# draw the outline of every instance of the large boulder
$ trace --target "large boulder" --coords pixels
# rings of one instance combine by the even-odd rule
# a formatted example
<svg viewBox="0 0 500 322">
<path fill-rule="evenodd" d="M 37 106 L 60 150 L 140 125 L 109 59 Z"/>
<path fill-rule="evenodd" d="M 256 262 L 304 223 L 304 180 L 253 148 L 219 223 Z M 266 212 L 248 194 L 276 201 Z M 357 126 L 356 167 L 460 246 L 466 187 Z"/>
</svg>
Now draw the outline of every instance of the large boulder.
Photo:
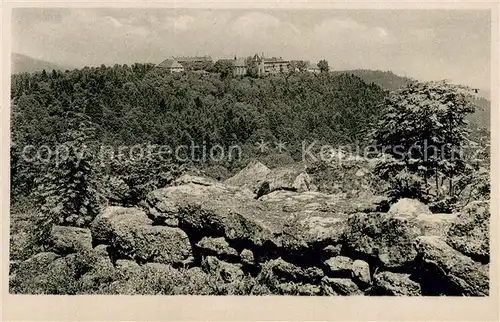
<svg viewBox="0 0 500 322">
<path fill-rule="evenodd" d="M 343 256 L 337 256 L 329 259 L 324 262 L 325 266 L 327 270 L 327 274 L 332 277 L 351 277 L 351 272 L 353 261 L 351 258 Z"/>
<path fill-rule="evenodd" d="M 413 218 L 421 214 L 431 214 L 429 207 L 418 200 L 406 198 L 402 198 L 390 207 L 388 213 L 399 217 L 408 218 Z"/>
<path fill-rule="evenodd" d="M 178 220 L 178 226 L 189 234 L 200 236 L 223 237 L 230 244 L 251 250 L 256 258 L 273 258 L 275 253 L 281 253 L 285 257 L 314 257 L 327 246 L 341 244 L 348 215 L 335 210 L 339 197 L 311 191 L 302 192 L 278 190 L 256 200 L 249 190 L 214 182 L 210 184 L 192 183 L 202 179 L 187 183 L 155 190 L 148 195 L 144 203 L 146 207 L 154 209 L 158 213 Z"/>
<path fill-rule="evenodd" d="M 142 225 L 150 225 L 152 222 L 142 210 L 138 208 L 114 206 L 108 207 L 95 218 L 91 225 L 91 232 L 93 237 L 96 242 L 106 244 L 113 238 L 113 237 L 118 226 L 124 228 Z"/>
<path fill-rule="evenodd" d="M 420 286 L 418 283 L 410 279 L 410 274 L 405 274 L 395 273 L 386 271 L 376 274 L 374 277 L 373 287 L 370 294 L 375 295 L 405 296 L 419 296 L 421 291 Z"/>
<path fill-rule="evenodd" d="M 257 191 L 257 198 L 278 190 L 284 190 L 301 192 L 310 191 L 316 191 L 317 187 L 312 182 L 312 180 L 308 174 L 301 169 L 291 167 L 287 168 L 283 168 L 275 169 L 268 173 Z"/>
<path fill-rule="evenodd" d="M 224 237 L 213 238 L 211 237 L 203 237 L 196 245 L 203 253 L 216 256 L 222 259 L 238 259 L 239 257 L 238 252 L 234 248 L 230 247 L 228 243 Z"/>
<path fill-rule="evenodd" d="M 448 232 L 446 242 L 464 254 L 474 259 L 483 263 L 489 263 L 489 248 L 490 218 L 489 201 L 477 201 L 468 205 L 460 212 L 456 221 L 451 226 Z"/>
<path fill-rule="evenodd" d="M 258 161 L 249 163 L 245 168 L 232 177 L 226 180 L 225 183 L 228 185 L 247 188 L 253 192 L 256 193 L 266 179 L 267 175 L 272 171 L 268 167 Z"/>
<path fill-rule="evenodd" d="M 264 263 L 261 273 L 269 276 L 267 277 L 277 282 L 282 283 L 292 282 L 301 283 L 310 283 L 315 284 L 321 281 L 324 275 L 323 271 L 316 267 L 312 267 L 303 268 L 287 262 L 280 258 L 271 260 Z"/>
<path fill-rule="evenodd" d="M 345 246 L 352 252 L 364 257 L 378 262 L 381 266 L 389 268 L 404 267 L 412 263 L 415 258 L 417 253 L 413 246 L 413 242 L 416 237 L 421 235 L 421 229 L 410 221 L 387 214 L 381 213 L 357 213 L 349 217 L 344 237 Z"/>
<path fill-rule="evenodd" d="M 191 256 L 192 252 L 190 243 L 188 237 L 184 231 L 178 228 L 174 228 L 162 226 L 153 226 L 151 221 L 144 212 L 135 208 L 109 207 L 95 218 L 91 228 L 95 238 L 110 244 L 119 255 L 143 262 L 155 262 L 167 264 L 179 264 Z"/>
<path fill-rule="evenodd" d="M 419 270 L 423 275 L 420 282 L 432 285 L 425 285 L 425 292 L 430 293 L 435 293 L 447 295 L 462 295 L 483 296 L 489 294 L 489 271 L 486 265 L 482 265 L 476 262 L 449 246 L 442 238 L 434 236 L 420 236 L 415 241 L 415 246 L 419 255 L 419 261 L 422 266 Z"/>
<path fill-rule="evenodd" d="M 181 228 L 187 231 L 206 236 L 223 237 L 230 243 L 238 243 L 252 250 L 258 249 L 273 252 L 281 247 L 295 251 L 304 250 L 314 244 L 323 247 L 337 242 L 342 234 L 342 228 L 346 219 L 346 215 L 333 213 L 326 204 L 336 198 L 313 192 L 300 193 L 288 191 L 286 195 L 275 196 L 271 194 L 260 200 L 255 200 L 252 194 L 247 190 L 218 183 L 208 185 L 202 184 L 188 183 L 186 184 L 159 189 L 152 192 L 147 196 L 146 202 L 149 207 L 154 208 L 160 213 L 167 213 L 177 219 Z M 287 202 L 295 203 L 296 207 L 292 209 L 284 207 Z"/>
<path fill-rule="evenodd" d="M 371 281 L 370 268 L 368 263 L 362 260 L 355 260 L 352 264 L 351 270 L 352 274 L 352 279 L 360 286 L 364 288 L 369 287 L 367 286 L 371 285 Z"/>
<path fill-rule="evenodd" d="M 351 279 L 347 278 L 333 278 L 325 276 L 322 280 L 321 284 L 323 291 L 326 295 L 349 295 L 347 296 L 356 295 L 363 295 L 363 292 L 359 288 L 356 283 L 354 283 Z"/>
<path fill-rule="evenodd" d="M 240 259 L 243 264 L 248 265 L 254 265 L 255 263 L 255 259 L 254 255 L 252 251 L 248 249 L 243 249 L 240 254 Z"/>
<path fill-rule="evenodd" d="M 201 266 L 202 270 L 206 273 L 213 276 L 221 278 L 223 282 L 227 283 L 231 283 L 236 282 L 242 279 L 244 275 L 243 271 L 241 269 L 241 265 L 237 264 L 228 263 L 220 260 L 212 256 L 208 256 L 202 261 Z"/>
<path fill-rule="evenodd" d="M 421 230 L 421 235 L 432 236 L 446 236 L 449 229 L 455 221 L 457 217 L 457 214 L 439 213 L 434 214 L 420 214 L 413 218 L 412 222 L 414 222 Z"/>
<path fill-rule="evenodd" d="M 50 237 L 51 250 L 56 253 L 65 255 L 67 254 L 76 252 L 80 250 L 92 248 L 92 237 L 91 233 L 89 229 L 75 227 L 65 226 L 60 226 L 54 225 L 51 230 Z"/>
</svg>

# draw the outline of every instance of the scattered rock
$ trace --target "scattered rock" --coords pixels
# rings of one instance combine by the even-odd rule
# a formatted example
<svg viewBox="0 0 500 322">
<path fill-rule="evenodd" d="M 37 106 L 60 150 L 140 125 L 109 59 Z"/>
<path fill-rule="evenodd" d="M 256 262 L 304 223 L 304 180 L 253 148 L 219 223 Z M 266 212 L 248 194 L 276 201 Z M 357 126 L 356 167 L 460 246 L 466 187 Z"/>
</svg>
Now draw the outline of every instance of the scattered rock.
<svg viewBox="0 0 500 322">
<path fill-rule="evenodd" d="M 420 285 L 414 281 L 411 280 L 409 274 L 402 274 L 385 271 L 377 274 L 374 277 L 374 283 L 372 293 L 370 294 L 377 295 L 408 296 L 419 296 L 421 293 Z"/>
<path fill-rule="evenodd" d="M 232 186 L 247 188 L 256 194 L 262 184 L 266 179 L 267 175 L 272 171 L 267 167 L 258 161 L 249 163 L 245 168 L 232 177 L 226 180 L 225 183 Z"/>
<path fill-rule="evenodd" d="M 322 251 L 325 257 L 330 257 L 339 256 L 341 252 L 342 248 L 342 246 L 341 244 L 338 244 L 334 245 L 329 245 L 324 248 L 323 249 Z"/>
<path fill-rule="evenodd" d="M 416 237 L 421 235 L 420 228 L 413 223 L 405 219 L 394 217 L 388 214 L 374 213 L 370 214 L 362 213 L 357 213 L 349 217 L 344 239 L 345 245 L 350 251 L 379 262 L 381 266 L 390 268 L 399 267 L 403 267 L 410 264 L 414 260 L 417 253 L 413 246 L 413 242 Z"/>
<path fill-rule="evenodd" d="M 217 181 L 214 180 L 209 178 L 197 176 L 194 176 L 189 174 L 185 174 L 180 177 L 175 180 L 174 179 L 173 185 L 183 185 L 192 183 L 193 184 L 199 185 L 210 186 L 217 182 Z"/>
<path fill-rule="evenodd" d="M 446 236 L 448 230 L 457 217 L 457 214 L 435 213 L 437 214 L 421 214 L 416 216 L 413 220 L 416 224 L 421 230 L 421 234 L 427 236 Z"/>
<path fill-rule="evenodd" d="M 145 262 L 155 262 L 167 264 L 173 264 L 180 263 L 191 255 L 191 246 L 188 237 L 184 231 L 178 228 L 174 228 L 162 226 L 152 226 L 152 221 L 146 216 L 145 212 L 135 208 L 112 207 L 108 207 L 103 213 L 97 216 L 92 225 L 92 230 L 94 237 L 101 241 L 106 236 L 106 242 L 110 243 L 118 255 L 140 261 Z"/>
<path fill-rule="evenodd" d="M 202 262 L 201 266 L 204 272 L 208 274 L 215 275 L 215 276 L 219 275 L 225 283 L 231 283 L 242 279 L 244 275 L 240 265 L 235 264 L 231 264 L 220 260 L 212 256 L 207 256 Z"/>
<path fill-rule="evenodd" d="M 468 205 L 460 212 L 456 221 L 451 226 L 448 232 L 446 240 L 452 247 L 475 260 L 484 263 L 489 263 L 489 245 L 490 219 L 489 201 L 477 201 Z"/>
<path fill-rule="evenodd" d="M 328 295 L 362 295 L 363 293 L 356 284 L 351 279 L 345 278 L 333 278 L 325 276 L 322 280 L 322 285 L 324 292 Z"/>
<path fill-rule="evenodd" d="M 327 270 L 329 276 L 336 277 L 351 277 L 351 272 L 353 261 L 351 258 L 343 256 L 337 256 L 329 259 L 325 262 Z"/>
<path fill-rule="evenodd" d="M 137 226 L 130 230 L 116 230 L 113 240 L 113 246 L 119 254 L 144 262 L 155 262 L 165 264 L 180 264 L 192 254 L 191 247 L 187 234 L 182 229 L 162 226 L 156 226 L 144 225 L 142 226 Z"/>
<path fill-rule="evenodd" d="M 423 281 L 427 280 L 435 282 L 429 287 L 442 288 L 433 291 L 442 293 L 448 295 L 468 295 L 483 296 L 489 294 L 489 272 L 487 267 L 476 262 L 454 249 L 440 238 L 435 236 L 421 236 L 416 239 L 415 244 L 423 268 L 418 271 L 428 274 L 421 277 Z"/>
<path fill-rule="evenodd" d="M 352 264 L 351 271 L 352 269 L 352 277 L 355 282 L 364 288 L 368 287 L 371 283 L 370 268 L 368 263 L 364 261 L 360 260 L 355 260 Z"/>
<path fill-rule="evenodd" d="M 280 258 L 273 260 L 271 260 L 263 264 L 264 266 L 262 270 L 273 276 L 272 278 L 280 282 L 294 282 L 315 283 L 319 282 L 324 275 L 323 271 L 319 268 L 315 267 L 302 268 L 295 265 L 287 262 Z"/>
<path fill-rule="evenodd" d="M 406 218 L 413 218 L 421 214 L 427 214 L 427 215 L 431 214 L 429 207 L 418 200 L 406 198 L 402 198 L 390 207 L 388 213 L 399 217 Z"/>
<path fill-rule="evenodd" d="M 96 242 L 104 243 L 105 244 L 114 238 L 114 231 L 119 227 L 125 230 L 130 227 L 153 224 L 152 222 L 143 211 L 138 208 L 128 207 L 111 206 L 108 207 L 94 219 L 91 225 L 91 230 L 92 236 Z"/>
<path fill-rule="evenodd" d="M 243 249 L 240 255 L 241 262 L 244 264 L 249 265 L 253 265 L 255 264 L 255 260 L 254 255 L 252 251 L 247 249 Z"/>
<path fill-rule="evenodd" d="M 230 247 L 228 243 L 224 237 L 215 238 L 209 237 L 204 237 L 195 245 L 198 247 L 204 252 L 210 255 L 214 255 L 220 258 L 238 258 L 238 253 L 235 249 Z"/>
<path fill-rule="evenodd" d="M 83 249 L 92 249 L 92 236 L 90 230 L 82 228 L 66 226 L 58 226 L 54 225 L 51 230 L 50 240 L 51 246 L 51 250 L 59 254 L 63 254 L 64 255 L 76 252 Z"/>
</svg>

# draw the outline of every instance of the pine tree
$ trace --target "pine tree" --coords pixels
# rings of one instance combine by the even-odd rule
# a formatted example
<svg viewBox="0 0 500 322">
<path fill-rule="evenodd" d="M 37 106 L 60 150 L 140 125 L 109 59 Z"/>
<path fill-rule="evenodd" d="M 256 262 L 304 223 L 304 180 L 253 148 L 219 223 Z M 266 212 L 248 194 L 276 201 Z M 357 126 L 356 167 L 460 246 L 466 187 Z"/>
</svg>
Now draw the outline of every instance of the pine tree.
<svg viewBox="0 0 500 322">
<path fill-rule="evenodd" d="M 91 149 L 92 139 L 94 135 L 95 129 L 86 116 L 79 114 L 67 114 L 69 129 L 61 135 L 62 144 L 58 151 L 68 151 L 63 155 L 59 155 L 59 158 L 51 158 L 49 163 L 44 164 L 46 174 L 37 180 L 38 184 L 36 195 L 39 201 L 41 213 L 38 219 L 38 233 L 37 240 L 42 244 L 46 241 L 52 225 L 63 225 L 81 227 L 87 227 L 98 213 L 99 206 L 93 162 L 93 153 Z"/>
</svg>

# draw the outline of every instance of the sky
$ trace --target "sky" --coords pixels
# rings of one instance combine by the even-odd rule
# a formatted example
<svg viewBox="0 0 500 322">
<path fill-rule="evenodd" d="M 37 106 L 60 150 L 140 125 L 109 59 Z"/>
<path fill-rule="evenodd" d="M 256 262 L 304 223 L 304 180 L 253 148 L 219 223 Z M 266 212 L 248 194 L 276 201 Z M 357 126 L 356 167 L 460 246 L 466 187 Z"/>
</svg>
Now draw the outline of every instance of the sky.
<svg viewBox="0 0 500 322">
<path fill-rule="evenodd" d="M 489 90 L 490 78 L 490 11 L 465 10 L 346 10 L 278 9 L 274 10 L 246 9 L 177 9 L 99 8 L 73 9 L 19 8 L 12 11 L 12 51 L 65 66 L 75 67 L 123 64 L 138 62 L 158 63 L 173 56 L 210 55 L 215 59 L 248 56 L 258 53 L 267 56 L 281 56 L 285 59 L 302 59 L 316 62 L 321 59 L 327 59 L 332 70 L 363 69 L 390 70 L 397 74 L 423 80 L 447 79 L 453 82 Z"/>
</svg>

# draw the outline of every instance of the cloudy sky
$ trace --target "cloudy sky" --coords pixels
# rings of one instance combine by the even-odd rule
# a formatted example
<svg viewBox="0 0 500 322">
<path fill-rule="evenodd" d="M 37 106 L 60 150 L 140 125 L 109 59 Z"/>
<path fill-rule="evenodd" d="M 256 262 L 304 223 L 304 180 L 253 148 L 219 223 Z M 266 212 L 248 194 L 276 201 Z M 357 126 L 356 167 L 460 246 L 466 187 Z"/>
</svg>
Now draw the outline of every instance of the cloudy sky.
<svg viewBox="0 0 500 322">
<path fill-rule="evenodd" d="M 67 66 L 78 67 L 86 65 L 144 62 L 158 63 L 173 55 L 210 55 L 215 59 L 222 57 L 245 56 L 263 52 L 267 56 L 281 56 L 288 59 L 328 60 L 331 68 L 339 70 L 360 68 L 386 70 L 423 80 L 445 79 L 484 89 L 489 88 L 490 62 L 490 17 L 488 11 L 414 10 L 256 10 L 146 9 L 15 9 L 12 14 L 12 51 Z"/>
</svg>

